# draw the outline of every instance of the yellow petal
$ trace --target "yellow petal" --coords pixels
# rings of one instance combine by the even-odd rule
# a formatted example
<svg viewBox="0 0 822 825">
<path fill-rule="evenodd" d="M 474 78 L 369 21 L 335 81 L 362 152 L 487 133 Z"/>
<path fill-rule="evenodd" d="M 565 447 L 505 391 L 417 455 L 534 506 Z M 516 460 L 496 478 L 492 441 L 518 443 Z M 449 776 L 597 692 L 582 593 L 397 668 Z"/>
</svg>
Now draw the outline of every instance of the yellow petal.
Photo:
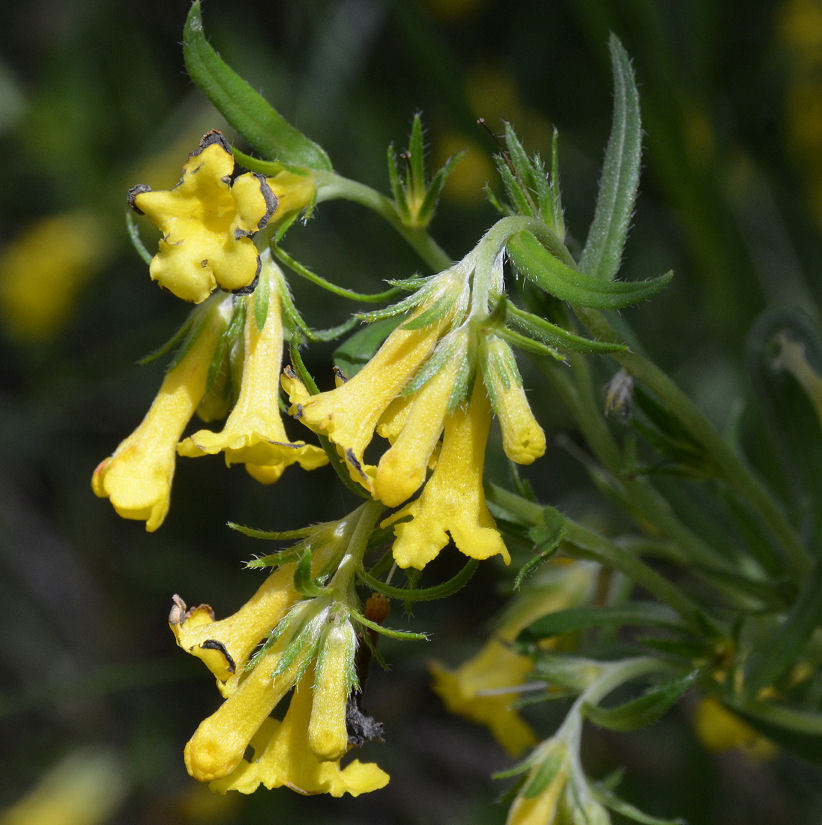
<svg viewBox="0 0 822 825">
<path fill-rule="evenodd" d="M 267 313 L 262 329 L 258 329 L 255 313 L 255 296 L 248 296 L 244 335 L 244 363 L 239 397 L 222 431 L 218 433 L 202 429 L 178 445 L 178 454 L 191 457 L 224 452 L 226 464 L 245 463 L 255 467 L 248 471 L 255 477 L 273 476 L 270 481 L 276 480 L 287 466 L 297 462 L 305 469 L 313 469 L 327 463 L 327 456 L 321 448 L 301 442 L 291 442 L 287 436 L 278 406 L 278 383 L 283 347 L 279 278 L 270 255 L 267 251 L 263 254 L 264 268 L 257 290 L 268 290 Z"/>
<path fill-rule="evenodd" d="M 493 637 L 476 655 L 454 671 L 435 661 L 428 666 L 434 678 L 433 689 L 443 700 L 448 710 L 490 728 L 495 738 L 513 757 L 535 744 L 536 738 L 533 731 L 511 704 L 519 697 L 519 687 L 524 684 L 533 669 L 533 661 L 528 657 L 517 653 Z"/>
<path fill-rule="evenodd" d="M 397 524 L 394 529 L 396 538 L 393 547 L 394 558 L 399 566 L 421 569 L 447 544 L 449 532 L 460 552 L 480 560 L 499 554 L 509 564 L 510 557 L 487 506 L 482 484 L 485 449 L 490 425 L 491 413 L 482 382 L 476 380 L 468 410 L 457 409 L 449 417 L 445 425 L 443 443 L 437 464 L 420 497 L 386 520 L 383 525 L 411 515 L 411 520 Z"/>
<path fill-rule="evenodd" d="M 735 748 L 742 751 L 754 759 L 765 760 L 775 755 L 777 747 L 743 720 L 712 697 L 705 697 L 700 702 L 695 713 L 694 724 L 697 737 L 708 750 L 722 752 Z"/>
<path fill-rule="evenodd" d="M 456 351 L 433 378 L 414 394 L 412 403 L 406 414 L 402 428 L 394 438 L 391 448 L 384 453 L 378 464 L 373 483 L 374 496 L 390 507 L 396 507 L 413 495 L 424 481 L 429 462 L 440 437 L 456 380 L 464 364 L 466 353 L 464 346 L 458 346 Z"/>
<path fill-rule="evenodd" d="M 109 498 L 120 517 L 146 521 L 146 529 L 154 532 L 162 523 L 169 509 L 171 487 L 175 466 L 176 444 L 204 393 L 211 356 L 217 340 L 225 325 L 225 319 L 219 304 L 215 304 L 196 340 L 177 366 L 167 374 L 154 401 L 142 422 L 132 434 L 120 444 L 113 454 L 97 467 L 92 478 L 92 488 L 96 495 Z"/>
<path fill-rule="evenodd" d="M 129 202 L 134 208 L 148 216 L 163 232 L 158 251 L 150 266 L 150 277 L 179 297 L 199 304 L 218 286 L 228 290 L 238 290 L 249 286 L 259 274 L 260 259 L 250 236 L 267 224 L 276 208 L 276 199 L 263 176 L 252 173 L 241 175 L 232 184 L 229 178 L 234 166 L 233 156 L 219 132 L 214 131 L 204 137 L 198 150 L 191 155 L 185 165 L 182 180 L 170 191 L 153 191 L 143 186 L 134 187 L 129 194 Z"/>
<path fill-rule="evenodd" d="M 504 453 L 513 461 L 520 464 L 530 464 L 545 453 L 546 445 L 545 433 L 534 416 L 522 385 L 522 381 L 510 345 L 495 335 L 489 335 L 485 341 L 485 357 L 482 364 L 485 383 L 501 428 Z"/>
<path fill-rule="evenodd" d="M 316 191 L 316 185 L 312 176 L 302 175 L 286 171 L 282 171 L 273 177 L 267 178 L 268 185 L 276 197 L 278 201 L 275 217 L 278 222 L 292 214 L 300 211 L 311 204 L 314 199 Z"/>
<path fill-rule="evenodd" d="M 513 802 L 506 820 L 506 825 L 556 825 L 560 822 L 561 798 L 566 788 L 569 772 L 567 748 L 562 744 L 549 740 L 539 748 L 545 752 L 530 770 L 525 784 Z M 554 764 L 555 773 L 543 789 L 533 796 L 526 796 L 529 787 L 536 777 L 545 770 L 546 764 L 549 760 Z"/>
<path fill-rule="evenodd" d="M 250 673 L 246 674 L 234 693 L 225 700 L 217 711 L 203 721 L 185 747 L 184 758 L 188 772 L 199 781 L 210 781 L 228 775 L 240 764 L 247 746 L 264 721 L 292 686 L 305 660 L 305 650 L 276 678 L 272 678 L 288 639 L 284 638 L 276 643 L 261 659 Z"/>
<path fill-rule="evenodd" d="M 248 602 L 232 615 L 216 622 L 211 608 L 206 604 L 187 610 L 183 602 L 177 596 L 169 618 L 169 623 L 178 645 L 187 652 L 201 659 L 217 678 L 218 686 L 225 697 L 235 692 L 250 656 L 257 646 L 277 624 L 289 608 L 300 598 L 293 585 L 293 577 L 296 564 L 291 563 L 280 567 L 269 575 Z"/>
<path fill-rule="evenodd" d="M 315 432 L 323 434 L 336 444 L 347 463 L 351 478 L 370 490 L 374 468 L 364 464 L 363 453 L 373 437 L 377 422 L 392 400 L 396 397 L 432 352 L 443 326 L 448 323 L 447 317 L 419 329 L 407 330 L 400 328 L 393 331 L 370 361 L 351 379 L 336 389 L 310 396 L 298 381 L 289 378 L 283 382 L 292 404 L 288 412 Z"/>
<path fill-rule="evenodd" d="M 311 713 L 313 668 L 311 667 L 295 689 L 287 712 L 281 723 L 268 718 L 250 744 L 255 751 L 252 762 L 243 760 L 233 773 L 210 784 L 211 789 L 223 793 L 229 790 L 251 793 L 262 783 L 267 789 L 285 786 L 301 794 L 327 793 L 338 798 L 347 793 L 354 796 L 380 789 L 388 783 L 390 777 L 374 763 L 361 763 L 356 759 L 341 769 L 339 761 L 325 761 L 318 759 L 309 747 L 307 731 Z"/>
<path fill-rule="evenodd" d="M 308 729 L 308 739 L 311 750 L 321 760 L 339 760 L 348 750 L 348 736 L 346 722 L 346 707 L 349 691 L 349 674 L 352 670 L 357 637 L 350 623 L 347 621 L 328 630 L 316 665 L 313 702 Z"/>
</svg>

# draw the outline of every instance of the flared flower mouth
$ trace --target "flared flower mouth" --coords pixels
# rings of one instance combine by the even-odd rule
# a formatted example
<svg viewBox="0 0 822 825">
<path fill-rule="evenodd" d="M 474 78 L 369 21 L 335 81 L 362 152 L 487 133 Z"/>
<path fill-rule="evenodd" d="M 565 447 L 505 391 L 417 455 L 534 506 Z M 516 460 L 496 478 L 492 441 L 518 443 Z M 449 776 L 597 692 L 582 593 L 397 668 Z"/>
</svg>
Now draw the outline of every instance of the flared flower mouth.
<svg viewBox="0 0 822 825">
<path fill-rule="evenodd" d="M 203 137 L 199 149 L 190 155 L 183 168 L 182 178 L 173 189 L 153 191 L 145 185 L 134 186 L 128 193 L 128 204 L 139 213 L 147 215 L 164 234 L 150 266 L 151 278 L 183 300 L 201 303 L 217 286 L 230 292 L 251 287 L 260 272 L 260 258 L 251 237 L 266 226 L 277 208 L 278 201 L 265 178 L 257 173 L 245 173 L 230 181 L 235 159 L 220 132 L 214 130 Z"/>
<path fill-rule="evenodd" d="M 170 505 L 171 488 L 175 469 L 177 442 L 201 400 L 205 391 L 209 366 L 216 343 L 226 324 L 227 303 L 229 298 L 197 310 L 206 314 L 196 328 L 195 339 L 179 362 L 167 374 L 154 401 L 140 425 L 117 448 L 113 454 L 98 465 L 92 477 L 92 489 L 97 496 L 109 498 L 117 513 L 125 519 L 146 520 L 146 529 L 151 533 L 163 523 Z"/>
<path fill-rule="evenodd" d="M 265 483 L 276 481 L 287 467 L 296 463 L 308 471 L 327 464 L 327 456 L 321 448 L 301 441 L 293 442 L 287 436 L 278 405 L 279 377 L 283 347 L 283 331 L 281 313 L 282 274 L 267 250 L 262 253 L 262 270 L 255 294 L 241 299 L 246 302 L 243 330 L 243 364 L 239 395 L 221 432 L 200 430 L 180 443 L 176 449 L 181 456 L 194 457 L 223 452 L 226 464 L 243 463 L 254 477 Z M 261 320 L 256 310 L 257 301 L 266 309 Z"/>
<path fill-rule="evenodd" d="M 472 558 L 485 559 L 500 554 L 507 565 L 510 561 L 510 556 L 487 506 L 483 486 L 484 455 L 490 426 L 491 410 L 481 381 L 476 381 L 467 408 L 458 408 L 451 413 L 445 424 L 442 447 L 434 471 L 418 497 L 384 521 L 383 526 L 395 523 L 393 553 L 395 560 L 400 567 L 421 569 L 447 545 L 450 537 L 460 551 Z"/>
</svg>

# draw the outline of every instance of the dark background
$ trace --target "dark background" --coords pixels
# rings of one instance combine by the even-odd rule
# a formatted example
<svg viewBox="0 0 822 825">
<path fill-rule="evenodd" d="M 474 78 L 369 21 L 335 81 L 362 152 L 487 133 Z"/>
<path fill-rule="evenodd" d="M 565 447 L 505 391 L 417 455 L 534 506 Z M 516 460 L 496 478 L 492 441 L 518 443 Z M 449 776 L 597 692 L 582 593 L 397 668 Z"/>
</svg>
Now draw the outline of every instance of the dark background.
<svg viewBox="0 0 822 825">
<path fill-rule="evenodd" d="M 3 743 L 0 808 L 15 801 L 53 765 L 79 747 L 103 750 L 111 775 L 99 775 L 110 791 L 122 785 L 121 800 L 107 821 L 120 823 L 277 822 L 293 816 L 304 822 L 499 823 L 506 806 L 493 803 L 504 788 L 487 777 L 508 762 L 483 730 L 447 716 L 427 686 L 426 661 L 433 656 L 455 664 L 475 650 L 511 579 L 498 564 L 486 564 L 467 591 L 448 602 L 419 608 L 415 617 L 392 616 L 393 624 L 434 631 L 431 645 L 385 645 L 393 671 L 373 674 L 368 705 L 386 724 L 386 744 L 365 751 L 393 775 L 388 789 L 358 800 L 302 799 L 285 790 L 213 799 L 185 774 L 181 747 L 219 700 L 202 665 L 178 652 L 164 622 L 172 593 L 233 613 L 258 584 L 241 566 L 260 546 L 224 527 L 227 519 L 276 530 L 341 516 L 352 502 L 326 469 L 309 475 L 291 468 L 275 487 L 263 487 L 219 459 L 178 462 L 170 515 L 156 535 L 117 518 L 108 503 L 92 497 L 90 472 L 137 425 L 162 378 L 162 365 L 136 366 L 136 360 L 169 337 L 188 309 L 153 285 L 125 235 L 125 190 L 134 183 L 170 186 L 200 134 L 222 122 L 187 79 L 179 45 L 188 2 L 32 2 L 20 5 L 0 28 L 0 258 L 0 632 L 0 739 Z M 663 296 L 625 313 L 655 358 L 681 382 L 720 426 L 747 387 L 743 361 L 746 332 L 765 307 L 799 305 L 818 318 L 822 208 L 822 8 L 811 0 L 738 4 L 716 0 L 557 0 L 553 2 L 314 0 L 256 3 L 206 1 L 205 30 L 224 58 L 329 153 L 337 170 L 386 191 L 385 146 L 403 148 L 413 112 L 423 111 L 431 157 L 438 163 L 463 146 L 470 148 L 446 190 L 433 233 L 455 259 L 467 253 L 495 216 L 481 194 L 495 146 L 474 120 L 482 115 L 498 133 L 503 119 L 512 121 L 529 149 L 549 154 L 551 127 L 559 128 L 562 184 L 573 243 L 585 240 L 612 109 L 607 33 L 616 32 L 634 59 L 647 137 L 641 192 L 621 278 L 649 277 L 673 267 L 676 277 Z M 726 825 L 819 822 L 818 774 L 784 754 L 762 765 L 738 753 L 708 755 L 694 738 L 688 704 L 648 731 L 619 737 L 591 733 L 589 764 L 595 777 L 627 764 L 626 796 L 656 814 Z M 309 227 L 292 231 L 286 248 L 321 274 L 347 286 L 375 292 L 381 279 L 426 271 L 389 228 L 354 205 L 324 204 Z M 544 501 L 594 514 L 602 505 L 572 461 L 554 446 L 531 473 Z M 79 214 L 86 220 L 80 253 L 59 234 L 34 245 L 43 253 L 21 269 L 9 265 L 9 254 L 46 216 Z M 321 328 L 341 321 L 352 309 L 293 279 L 295 295 L 308 320 Z M 550 436 L 573 425 L 550 393 L 534 387 Z M 330 347 L 311 349 L 308 365 L 329 385 Z M 36 327 L 24 308 L 55 305 L 52 320 Z M 452 570 L 446 558 L 434 575 Z M 552 723 L 536 714 L 542 732 Z"/>
</svg>

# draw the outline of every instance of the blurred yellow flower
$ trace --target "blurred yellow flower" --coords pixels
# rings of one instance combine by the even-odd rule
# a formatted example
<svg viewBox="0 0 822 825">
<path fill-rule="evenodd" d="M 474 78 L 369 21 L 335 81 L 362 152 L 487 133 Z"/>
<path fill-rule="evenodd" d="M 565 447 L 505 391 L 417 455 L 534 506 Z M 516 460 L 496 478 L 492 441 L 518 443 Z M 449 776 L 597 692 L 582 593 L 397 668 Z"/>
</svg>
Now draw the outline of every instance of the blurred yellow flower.
<svg viewBox="0 0 822 825">
<path fill-rule="evenodd" d="M 762 760 L 771 758 L 778 751 L 776 746 L 730 710 L 726 708 L 714 697 L 704 697 L 697 707 L 694 720 L 695 731 L 699 740 L 707 750 L 722 752 L 732 749 L 740 750 L 752 758 Z"/>
<path fill-rule="evenodd" d="M 244 463 L 249 473 L 263 483 L 274 483 L 288 466 L 298 462 L 303 469 L 310 470 L 325 465 L 328 459 L 323 449 L 302 441 L 292 442 L 286 434 L 278 406 L 279 380 L 283 347 L 283 331 L 281 319 L 281 274 L 267 249 L 262 256 L 263 261 L 260 279 L 254 294 L 246 297 L 246 315 L 244 327 L 244 359 L 241 385 L 239 395 L 222 431 L 200 430 L 179 444 L 176 451 L 182 456 L 193 457 L 224 452 L 226 464 Z M 263 323 L 259 326 L 257 305 L 265 308 Z"/>
<path fill-rule="evenodd" d="M 219 132 L 214 130 L 203 137 L 199 149 L 190 155 L 184 166 L 181 181 L 171 190 L 152 191 L 148 186 L 138 185 L 129 190 L 128 202 L 137 212 L 147 215 L 163 232 L 158 251 L 151 262 L 150 277 L 162 286 L 184 300 L 200 303 L 218 286 L 229 291 L 243 290 L 252 285 L 259 273 L 260 259 L 251 236 L 266 226 L 277 207 L 277 199 L 264 177 L 255 173 L 246 173 L 230 181 L 234 166 L 233 155 Z"/>
<path fill-rule="evenodd" d="M 28 791 L 21 799 L 0 813 L 0 825 L 99 825 L 112 821 L 128 790 L 124 766 L 116 754 L 101 750 L 77 750 L 68 755 L 46 771 L 35 787 Z"/>
<path fill-rule="evenodd" d="M 588 603 L 595 589 L 600 566 L 590 562 L 558 560 L 546 562 L 513 599 L 492 636 L 474 656 L 455 669 L 451 669 L 439 662 L 432 662 L 429 667 L 434 678 L 433 687 L 450 712 L 487 726 L 496 740 L 512 755 L 516 756 L 536 742 L 535 734 L 513 705 L 533 670 L 532 658 L 515 652 L 510 645 L 524 628 L 543 616 L 570 607 Z"/>
<path fill-rule="evenodd" d="M 108 497 L 118 514 L 125 519 L 146 520 L 146 531 L 154 531 L 161 525 L 169 509 L 171 488 L 175 467 L 177 442 L 205 392 L 208 370 L 217 340 L 226 325 L 231 297 L 204 307 L 202 323 L 194 322 L 196 338 L 178 364 L 168 372 L 152 405 L 138 428 L 119 445 L 113 454 L 98 465 L 92 477 L 92 489 L 98 497 Z"/>
<path fill-rule="evenodd" d="M 478 653 L 455 670 L 450 670 L 438 662 L 431 662 L 429 667 L 433 677 L 433 689 L 441 697 L 448 711 L 488 727 L 495 738 L 511 756 L 517 756 L 537 741 L 533 731 L 512 705 L 534 667 L 530 657 L 517 653 L 497 638 L 492 638 Z"/>
<path fill-rule="evenodd" d="M 77 210 L 36 220 L 21 232 L 0 254 L 0 309 L 7 332 L 16 339 L 27 342 L 47 340 L 59 333 L 74 307 L 77 296 L 82 287 L 108 261 L 111 245 L 105 224 L 90 211 Z"/>
</svg>

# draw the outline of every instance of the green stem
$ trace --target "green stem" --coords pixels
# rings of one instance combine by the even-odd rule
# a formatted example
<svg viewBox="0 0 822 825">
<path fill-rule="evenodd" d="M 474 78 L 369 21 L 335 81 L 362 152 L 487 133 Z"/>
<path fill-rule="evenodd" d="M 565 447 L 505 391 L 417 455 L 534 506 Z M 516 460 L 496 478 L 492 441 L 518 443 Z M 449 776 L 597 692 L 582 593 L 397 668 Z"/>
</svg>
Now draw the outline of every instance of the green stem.
<svg viewBox="0 0 822 825">
<path fill-rule="evenodd" d="M 427 264 L 435 272 L 448 268 L 453 261 L 424 228 L 411 228 L 404 225 L 400 214 L 392 200 L 367 185 L 351 180 L 332 172 L 314 171 L 314 175 L 317 185 L 317 203 L 335 199 L 342 199 L 357 203 L 375 212 L 393 226 L 396 230 Z"/>
<path fill-rule="evenodd" d="M 727 560 L 685 526 L 676 515 L 666 500 L 646 478 L 624 478 L 622 452 L 605 422 L 600 405 L 594 396 L 593 383 L 587 361 L 584 357 L 573 355 L 569 357 L 571 364 L 571 373 L 564 367 L 544 358 L 534 358 L 536 365 L 551 382 L 574 417 L 591 450 L 612 476 L 619 480 L 641 526 L 643 522 L 653 524 L 662 534 L 670 537 L 686 550 L 693 561 L 709 565 L 727 566 Z"/>
<path fill-rule="evenodd" d="M 722 635 L 720 630 L 708 619 L 701 607 L 648 565 L 633 554 L 606 538 L 565 518 L 564 542 L 569 555 L 592 559 L 605 566 L 619 571 L 681 615 L 696 633 L 702 635 L 707 632 Z M 492 484 L 488 491 L 488 499 L 521 519 L 527 524 L 536 525 L 542 523 L 543 517 L 542 506 Z"/>
<path fill-rule="evenodd" d="M 699 443 L 711 454 L 730 487 L 761 516 L 780 543 L 791 564 L 800 575 L 807 575 L 813 561 L 809 551 L 802 543 L 779 505 L 775 502 L 760 480 L 742 462 L 689 397 L 658 367 L 643 355 L 633 352 L 616 352 L 611 356 L 659 397 Z M 591 331 L 601 339 L 618 341 L 619 337 L 601 312 L 590 310 L 579 310 L 580 316 Z"/>
</svg>

